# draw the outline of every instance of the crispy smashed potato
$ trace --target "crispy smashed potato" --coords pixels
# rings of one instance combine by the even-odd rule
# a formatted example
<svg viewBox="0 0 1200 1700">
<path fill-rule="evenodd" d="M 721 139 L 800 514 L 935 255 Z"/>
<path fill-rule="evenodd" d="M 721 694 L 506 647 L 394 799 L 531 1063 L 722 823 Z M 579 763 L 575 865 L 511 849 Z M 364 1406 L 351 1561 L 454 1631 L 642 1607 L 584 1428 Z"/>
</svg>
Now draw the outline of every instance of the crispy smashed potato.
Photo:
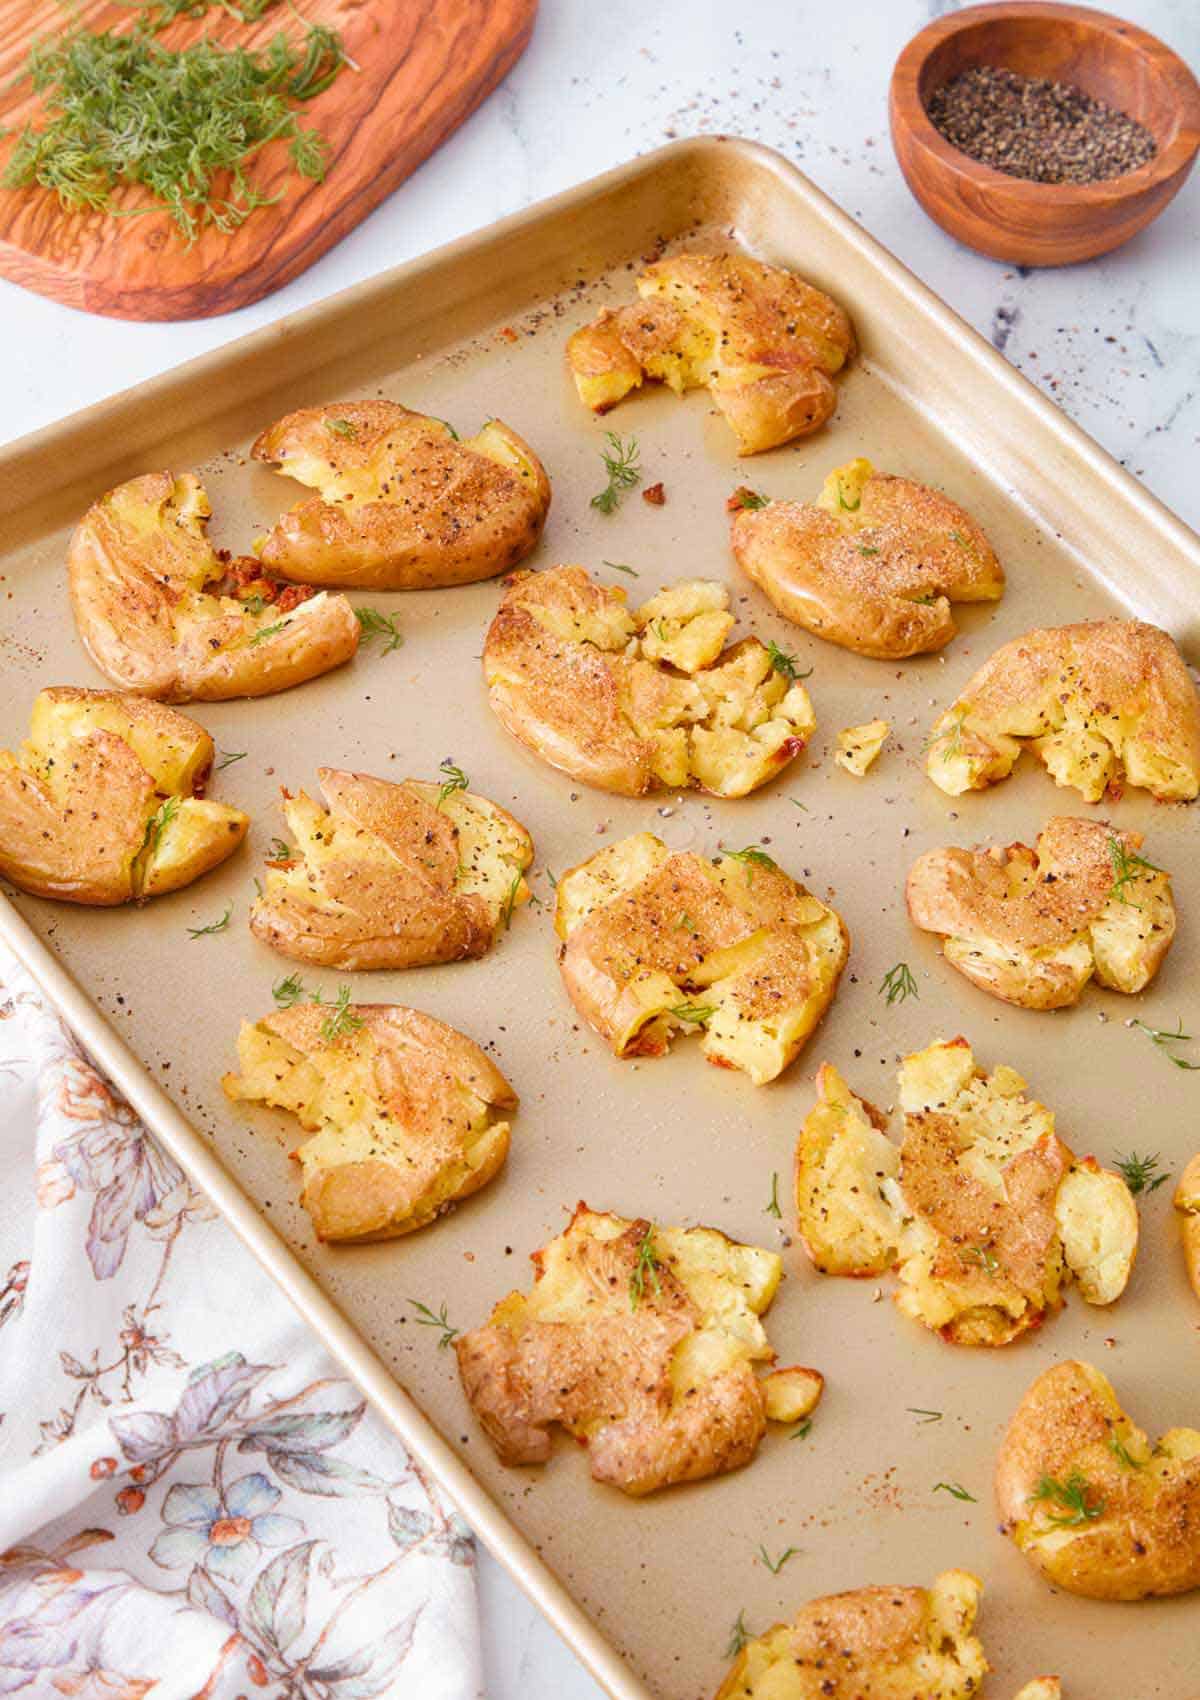
<svg viewBox="0 0 1200 1700">
<path fill-rule="evenodd" d="M 1138 1212 L 1123 1178 L 1087 1157 L 1077 1160 L 1055 1133 L 1053 1112 L 1024 1096 L 1025 1081 L 1006 1065 L 985 1076 L 965 1039 L 933 1044 L 905 1059 L 899 1074 L 899 1101 L 905 1128 L 899 1149 L 887 1136 L 884 1115 L 851 1091 L 835 1068 L 825 1063 L 817 1075 L 818 1100 L 802 1127 L 796 1153 L 795 1190 L 800 1234 L 815 1267 L 830 1274 L 877 1275 L 895 1265 L 900 1280 L 896 1301 L 902 1311 L 954 1344 L 1001 1346 L 1021 1336 L 1061 1306 L 1064 1288 L 1073 1277 L 1087 1302 L 1106 1306 L 1121 1295 L 1131 1272 L 1138 1244 Z"/>
<path fill-rule="evenodd" d="M 773 1080 L 792 1062 L 832 1001 L 850 949 L 842 919 L 757 849 L 724 854 L 714 863 L 692 852 L 673 853 L 653 834 L 641 833 L 608 846 L 558 879 L 555 926 L 561 940 L 560 967 L 568 993 L 579 1012 L 620 1057 L 662 1055 L 677 1032 L 702 1029 L 701 1051 L 710 1062 L 745 1071 L 757 1085 Z"/>
<path fill-rule="evenodd" d="M 814 431 L 829 418 L 837 402 L 832 378 L 855 350 L 850 320 L 835 301 L 791 272 L 734 253 L 679 255 L 650 264 L 637 280 L 639 303 L 609 310 L 570 337 L 566 355 L 582 402 L 603 414 L 648 379 L 663 382 L 678 394 L 704 386 L 736 434 L 739 454 L 753 454 Z"/>
<path fill-rule="evenodd" d="M 1200 1429 L 1171 1428 L 1153 1445 L 1122 1409 L 1112 1385 L 1100 1371 L 1085 1362 L 1067 1360 L 1045 1371 L 1033 1381 L 1009 1424 L 997 1458 L 994 1486 L 1003 1529 L 1052 1586 L 1092 1598 L 1127 1601 L 1182 1593 L 1200 1586 Z"/>
<path fill-rule="evenodd" d="M 969 1572 L 954 1570 L 939 1574 L 929 1590 L 919 1587 L 869 1587 L 815 1599 L 804 1605 L 790 1622 L 778 1624 L 745 1644 L 717 1693 L 716 1700 L 902 1700 L 974 1700 L 989 1667 L 974 1628 L 983 1585 Z"/>
<path fill-rule="evenodd" d="M 284 578 L 331 586 L 402 590 L 466 584 L 504 572 L 529 555 L 540 537 L 550 505 L 550 484 L 539 458 L 516 432 L 499 420 L 489 420 L 475 437 L 460 440 L 449 424 L 380 398 L 301 409 L 286 416 L 260 435 L 251 454 L 319 493 L 285 514 L 258 547 L 264 565 Z"/>
<path fill-rule="evenodd" d="M 262 1103 L 291 1112 L 310 1136 L 295 1152 L 303 1173 L 302 1203 L 320 1240 L 369 1241 L 392 1238 L 426 1226 L 450 1207 L 486 1185 L 502 1168 L 509 1148 L 509 1116 L 519 1102 L 510 1085 L 477 1045 L 453 1028 L 420 1012 L 402 1006 L 306 1003 L 242 1024 L 238 1041 L 239 1072 L 225 1075 L 222 1084 L 230 1100 Z"/>
<path fill-rule="evenodd" d="M 1174 1194 L 1174 1206 L 1181 1216 L 1181 1232 L 1186 1269 L 1194 1292 L 1200 1299 L 1200 1152 L 1186 1165 Z"/>
<path fill-rule="evenodd" d="M 1005 588 L 1004 573 L 983 531 L 965 511 L 941 492 L 909 479 L 875 472 L 868 460 L 859 458 L 831 472 L 815 502 L 776 501 L 732 504 L 731 547 L 740 567 L 783 615 L 818 636 L 869 657 L 896 659 L 942 649 L 957 632 L 950 604 L 999 600 Z"/>
<path fill-rule="evenodd" d="M 88 510 L 71 539 L 68 556 L 69 587 L 76 625 L 86 650 L 102 673 L 122 687 L 166 702 L 213 701 L 275 693 L 331 670 L 354 656 L 361 633 L 347 598 L 312 592 L 308 586 L 281 586 L 248 557 L 235 560 L 215 550 L 205 532 L 212 508 L 196 477 L 162 472 L 138 477 L 110 491 Z"/>
<path fill-rule="evenodd" d="M 530 893 L 523 876 L 533 859 L 533 843 L 524 828 L 501 807 L 454 784 L 407 780 L 398 784 L 357 773 L 321 767 L 317 776 L 326 809 L 302 792 L 294 798 L 285 792 L 283 808 L 290 839 L 287 856 L 270 862 L 261 896 L 251 905 L 250 924 L 254 934 L 286 957 L 351 970 L 412 967 L 482 956 Z"/>
<path fill-rule="evenodd" d="M 656 788 L 697 786 L 720 797 L 740 797 L 768 782 L 802 751 L 816 725 L 807 691 L 775 669 L 769 651 L 754 637 L 724 647 L 734 621 L 726 588 L 710 581 L 687 581 L 665 588 L 634 612 L 626 607 L 624 590 L 597 585 L 580 566 L 559 566 L 544 572 L 514 574 L 484 642 L 484 665 L 491 706 L 504 728 L 551 765 L 602 789 L 638 797 Z"/>
<path fill-rule="evenodd" d="M 249 821 L 243 811 L 202 798 L 215 753 L 211 738 L 195 721 L 155 701 L 120 693 L 59 687 L 43 690 L 34 701 L 28 738 L 17 752 L 0 751 L 0 874 L 35 895 L 95 906 L 112 906 L 169 892 L 192 882 L 230 856 L 245 837 Z"/>
<path fill-rule="evenodd" d="M 1184 662 L 1168 633 L 1145 623 L 1112 619 L 1032 631 L 1002 646 L 971 679 L 957 700 L 935 722 L 928 741 L 926 772 L 940 789 L 954 796 L 998 782 L 1010 774 L 1027 743 L 1058 785 L 1076 789 L 1087 801 L 1099 801 L 1109 786 L 1140 785 L 1162 800 L 1193 799 L 1200 793 L 1200 703 Z"/>
<path fill-rule="evenodd" d="M 771 1383 L 786 1373 L 810 1377 L 807 1410 L 820 1394 L 816 1371 L 779 1372 L 761 1381 L 752 1367 L 775 1357 L 761 1322 L 782 1277 L 779 1254 L 732 1241 L 714 1228 L 672 1228 L 593 1211 L 581 1202 L 564 1232 L 533 1254 L 536 1276 L 529 1295 L 514 1291 L 496 1306 L 488 1323 L 459 1337 L 455 1343 L 464 1392 L 502 1461 L 509 1465 L 543 1463 L 551 1456 L 551 1426 L 556 1423 L 588 1447 L 591 1476 L 637 1497 L 669 1485 L 724 1473 L 750 1462 L 772 1415 L 791 1422 L 795 1400 L 771 1393 Z"/>
<path fill-rule="evenodd" d="M 879 755 L 890 732 L 890 723 L 880 718 L 869 722 L 845 728 L 838 733 L 834 761 L 854 776 L 863 777 Z"/>
<path fill-rule="evenodd" d="M 945 959 L 985 992 L 1024 1008 L 1046 1010 L 1074 1005 L 1093 975 L 1101 986 L 1126 993 L 1141 992 L 1155 976 L 1173 941 L 1176 923 L 1170 876 L 1140 854 L 1144 839 L 1136 832 L 1118 832 L 1104 822 L 1058 817 L 1047 822 L 1033 850 L 1023 844 L 977 849 L 944 848 L 927 852 L 912 866 L 905 889 L 909 915 L 916 926 L 942 936 Z"/>
</svg>

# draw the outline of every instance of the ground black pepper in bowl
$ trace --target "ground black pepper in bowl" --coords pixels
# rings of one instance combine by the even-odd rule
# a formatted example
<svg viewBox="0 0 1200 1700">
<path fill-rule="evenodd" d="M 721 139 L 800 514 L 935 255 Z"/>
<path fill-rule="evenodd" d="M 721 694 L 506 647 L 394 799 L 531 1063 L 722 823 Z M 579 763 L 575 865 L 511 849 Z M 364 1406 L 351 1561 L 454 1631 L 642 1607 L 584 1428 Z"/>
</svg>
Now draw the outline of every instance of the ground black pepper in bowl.
<svg viewBox="0 0 1200 1700">
<path fill-rule="evenodd" d="M 1072 85 L 1022 75 L 1000 67 L 979 66 L 964 71 L 934 91 L 926 107 L 931 122 L 946 139 L 971 158 L 1012 176 L 1043 183 L 1086 183 L 1119 177 L 1153 159 L 1157 147 L 1151 133 L 1134 119 Z"/>
</svg>

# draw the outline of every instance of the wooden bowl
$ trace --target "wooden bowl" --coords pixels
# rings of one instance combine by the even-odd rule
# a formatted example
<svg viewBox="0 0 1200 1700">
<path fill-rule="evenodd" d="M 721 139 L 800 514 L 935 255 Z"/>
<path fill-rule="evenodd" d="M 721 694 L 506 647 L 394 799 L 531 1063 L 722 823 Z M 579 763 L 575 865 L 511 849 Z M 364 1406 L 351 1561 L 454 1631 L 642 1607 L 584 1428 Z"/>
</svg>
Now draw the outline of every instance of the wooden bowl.
<svg viewBox="0 0 1200 1700">
<path fill-rule="evenodd" d="M 1049 267 L 1088 259 L 1118 247 L 1157 216 L 1183 185 L 1200 146 L 1200 85 L 1183 60 L 1149 33 L 1116 17 L 1081 6 L 1041 0 L 971 6 L 932 23 L 913 38 L 897 60 L 889 93 L 893 145 L 907 184 L 928 214 L 954 237 L 984 254 L 1016 264 Z M 1153 135 L 1158 151 L 1148 163 L 1117 178 L 1086 184 L 1046 184 L 1013 177 L 976 161 L 952 145 L 934 127 L 925 108 L 933 91 L 962 71 L 982 64 L 1070 83 L 1141 122 Z"/>
</svg>

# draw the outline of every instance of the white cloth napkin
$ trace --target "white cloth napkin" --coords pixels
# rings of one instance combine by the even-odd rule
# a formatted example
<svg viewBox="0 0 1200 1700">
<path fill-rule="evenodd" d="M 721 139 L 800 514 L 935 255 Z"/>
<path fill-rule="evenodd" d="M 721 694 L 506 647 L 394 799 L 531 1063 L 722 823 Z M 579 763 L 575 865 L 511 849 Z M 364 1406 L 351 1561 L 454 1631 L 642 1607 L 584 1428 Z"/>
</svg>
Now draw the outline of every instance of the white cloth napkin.
<svg viewBox="0 0 1200 1700">
<path fill-rule="evenodd" d="M 95 1700 L 224 1700 L 261 1694 L 268 1700 L 476 1700 L 481 1694 L 473 1539 L 395 1439 L 380 1427 L 239 1242 L 87 1060 L 29 977 L 0 950 L 0 1428 L 0 1695 Z"/>
</svg>

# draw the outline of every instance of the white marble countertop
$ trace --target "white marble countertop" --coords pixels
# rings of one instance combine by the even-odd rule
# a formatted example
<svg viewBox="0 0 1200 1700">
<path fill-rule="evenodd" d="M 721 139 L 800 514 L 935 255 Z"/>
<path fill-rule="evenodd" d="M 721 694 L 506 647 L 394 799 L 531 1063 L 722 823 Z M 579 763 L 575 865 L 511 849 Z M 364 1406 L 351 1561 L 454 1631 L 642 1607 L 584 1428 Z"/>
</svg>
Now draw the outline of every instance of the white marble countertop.
<svg viewBox="0 0 1200 1700">
<path fill-rule="evenodd" d="M 545 0 L 533 42 L 507 83 L 419 173 L 334 251 L 283 291 L 237 314 L 186 325 L 138 325 L 87 317 L 0 282 L 7 376 L 0 437 L 11 438 L 670 139 L 700 133 L 737 133 L 777 147 L 891 249 L 1187 521 L 1200 525 L 1200 481 L 1194 473 L 1200 426 L 1200 290 L 1197 286 L 1200 172 L 1161 219 L 1124 249 L 1087 266 L 1022 274 L 960 248 L 927 219 L 906 190 L 891 152 L 885 111 L 889 71 L 903 43 L 931 17 L 956 9 L 954 0 L 750 0 L 728 7 L 676 0 Z M 593 1700 L 600 1692 L 496 1566 L 485 1558 L 480 1565 L 489 1700 Z M 1194 0 L 1123 0 L 1123 12 L 1200 65 L 1200 9 Z"/>
</svg>

